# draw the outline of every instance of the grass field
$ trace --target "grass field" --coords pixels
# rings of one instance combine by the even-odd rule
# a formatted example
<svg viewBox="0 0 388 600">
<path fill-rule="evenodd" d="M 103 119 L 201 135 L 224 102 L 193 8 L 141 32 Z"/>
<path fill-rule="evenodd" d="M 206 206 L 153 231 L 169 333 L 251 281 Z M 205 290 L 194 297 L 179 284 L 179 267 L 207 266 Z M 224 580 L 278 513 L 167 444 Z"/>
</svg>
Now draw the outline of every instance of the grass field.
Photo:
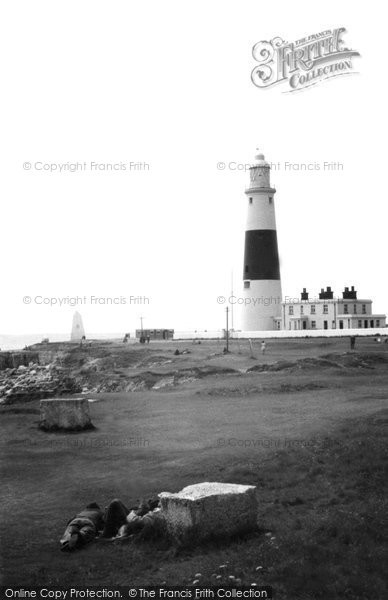
<svg viewBox="0 0 388 600">
<path fill-rule="evenodd" d="M 370 339 L 358 339 L 356 351 L 349 359 L 348 340 L 325 340 L 279 340 L 267 343 L 267 355 L 261 357 L 257 345 L 253 359 L 246 343 L 232 342 L 232 354 L 222 355 L 222 342 L 152 344 L 148 347 L 132 346 L 124 351 L 104 346 L 105 359 L 116 356 L 110 367 L 123 379 L 151 372 L 165 378 L 176 372 L 212 367 L 207 375 L 186 378 L 178 385 L 127 393 L 92 394 L 91 413 L 96 430 L 74 434 L 48 434 L 38 430 L 38 401 L 0 407 L 2 456 L 2 513 L 1 526 L 3 582 L 9 585 L 52 585 L 155 584 L 188 585 L 199 571 L 203 585 L 215 583 L 214 575 L 221 574 L 224 582 L 232 574 L 247 584 L 255 582 L 273 586 L 278 598 L 385 598 L 383 533 L 386 522 L 384 499 L 387 415 L 388 345 L 379 345 Z M 164 542 L 96 544 L 70 555 L 60 554 L 58 541 L 69 518 L 91 500 L 104 505 L 117 496 L 129 504 L 162 491 L 176 491 L 187 485 L 205 480 L 255 484 L 259 495 L 258 531 L 244 538 L 177 551 Z M 246 369 L 286 360 L 295 365 L 275 371 L 250 371 Z M 173 352 L 177 347 L 191 352 L 176 357 Z M 90 351 L 93 361 L 100 350 L 94 346 Z"/>
</svg>

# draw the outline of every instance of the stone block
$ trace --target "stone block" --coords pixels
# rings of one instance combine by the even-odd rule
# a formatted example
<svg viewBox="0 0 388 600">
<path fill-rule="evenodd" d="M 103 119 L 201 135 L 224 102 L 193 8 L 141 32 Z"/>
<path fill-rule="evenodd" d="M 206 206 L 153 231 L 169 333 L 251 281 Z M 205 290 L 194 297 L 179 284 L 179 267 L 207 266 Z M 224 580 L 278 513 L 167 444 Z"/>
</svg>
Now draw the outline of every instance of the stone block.
<svg viewBox="0 0 388 600">
<path fill-rule="evenodd" d="M 255 529 L 257 525 L 258 506 L 255 487 L 251 486 L 225 483 L 205 482 L 189 486 L 177 493 L 162 492 L 159 496 L 163 515 L 166 521 L 167 531 L 174 540 L 182 543 L 214 537 L 230 536 Z"/>
<path fill-rule="evenodd" d="M 45 399 L 40 401 L 40 428 L 50 431 L 55 430 L 63 430 L 76 431 L 93 428 L 90 418 L 88 400 L 84 398 L 69 399 L 55 398 L 53 399 Z"/>
</svg>

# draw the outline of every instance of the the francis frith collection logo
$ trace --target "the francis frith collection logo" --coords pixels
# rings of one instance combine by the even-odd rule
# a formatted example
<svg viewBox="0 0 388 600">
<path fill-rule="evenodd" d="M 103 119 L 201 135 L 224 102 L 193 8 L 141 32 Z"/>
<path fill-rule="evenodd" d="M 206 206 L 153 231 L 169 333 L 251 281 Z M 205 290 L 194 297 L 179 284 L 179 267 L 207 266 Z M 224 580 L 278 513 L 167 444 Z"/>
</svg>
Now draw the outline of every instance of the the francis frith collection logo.
<svg viewBox="0 0 388 600">
<path fill-rule="evenodd" d="M 277 84 L 288 83 L 290 89 L 285 91 L 291 92 L 307 88 L 321 81 L 347 74 L 354 73 L 352 59 L 359 56 L 359 52 L 352 50 L 344 46 L 343 35 L 346 29 L 342 27 L 337 29 L 328 30 L 302 38 L 294 42 L 286 42 L 280 37 L 276 37 L 269 41 L 260 41 L 254 45 L 252 51 L 253 57 L 258 63 L 252 70 L 251 77 L 253 84 L 260 88 L 268 88 Z"/>
</svg>

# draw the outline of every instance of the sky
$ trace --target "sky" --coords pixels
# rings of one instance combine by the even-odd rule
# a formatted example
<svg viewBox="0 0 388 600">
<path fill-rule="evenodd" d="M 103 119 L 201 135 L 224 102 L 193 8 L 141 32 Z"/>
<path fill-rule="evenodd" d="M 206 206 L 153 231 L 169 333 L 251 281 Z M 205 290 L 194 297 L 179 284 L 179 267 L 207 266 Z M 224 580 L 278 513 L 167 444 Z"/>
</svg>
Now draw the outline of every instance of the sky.
<svg viewBox="0 0 388 600">
<path fill-rule="evenodd" d="M 0 233 L 1 267 L 0 334 L 70 332 L 74 309 L 82 314 L 86 332 L 127 332 L 139 327 L 141 316 L 145 327 L 185 330 L 224 328 L 226 304 L 218 304 L 218 296 L 238 295 L 241 289 L 248 174 L 243 165 L 252 163 L 257 147 L 274 166 L 270 177 L 276 189 L 275 201 L 283 296 L 298 296 L 304 286 L 314 295 L 329 284 L 339 295 L 345 286 L 355 285 L 360 297 L 374 299 L 373 312 L 388 313 L 386 162 L 386 86 L 381 63 L 384 57 L 385 20 L 350 1 L 339 3 L 228 1 L 205 2 L 93 0 L 59 2 L 16 0 L 3 8 L 0 41 L 2 52 L 2 103 Z M 322 82 L 298 93 L 285 93 L 288 84 L 261 90 L 251 82 L 253 44 L 279 36 L 291 42 L 314 33 L 345 26 L 345 44 L 362 55 L 352 61 L 354 74 Z M 239 310 L 234 306 L 234 327 L 239 328 Z M 324 162 L 340 164 L 335 169 L 324 168 Z M 103 170 L 106 164 L 115 164 L 119 170 Z M 70 165 L 79 163 L 77 170 L 69 171 Z"/>
</svg>

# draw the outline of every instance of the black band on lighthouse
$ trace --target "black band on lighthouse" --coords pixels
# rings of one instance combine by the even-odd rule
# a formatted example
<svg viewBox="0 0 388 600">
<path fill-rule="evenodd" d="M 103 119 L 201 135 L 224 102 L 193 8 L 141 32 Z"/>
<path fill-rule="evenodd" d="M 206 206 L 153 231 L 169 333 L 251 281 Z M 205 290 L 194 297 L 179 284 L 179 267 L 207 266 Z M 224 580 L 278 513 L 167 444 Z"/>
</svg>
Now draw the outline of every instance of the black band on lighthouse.
<svg viewBox="0 0 388 600">
<path fill-rule="evenodd" d="M 252 230 L 246 231 L 245 238 L 244 269 L 243 278 L 251 280 L 280 280 L 279 258 L 278 254 L 277 235 L 276 230 Z"/>
</svg>

